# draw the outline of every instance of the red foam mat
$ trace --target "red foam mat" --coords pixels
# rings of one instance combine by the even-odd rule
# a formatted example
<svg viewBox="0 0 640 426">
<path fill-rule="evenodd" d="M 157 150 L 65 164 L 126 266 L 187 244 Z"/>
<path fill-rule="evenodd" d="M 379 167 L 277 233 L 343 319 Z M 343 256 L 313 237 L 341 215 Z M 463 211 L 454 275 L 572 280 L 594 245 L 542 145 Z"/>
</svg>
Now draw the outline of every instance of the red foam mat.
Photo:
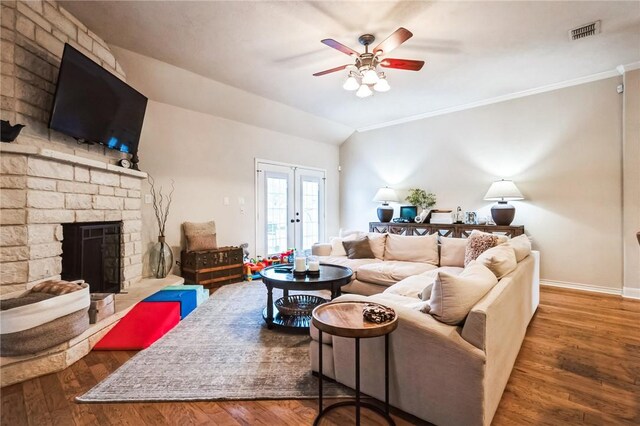
<svg viewBox="0 0 640 426">
<path fill-rule="evenodd" d="M 140 302 L 131 309 L 92 349 L 97 350 L 135 350 L 144 349 L 148 347 L 178 324 L 180 320 L 180 302 Z"/>
</svg>

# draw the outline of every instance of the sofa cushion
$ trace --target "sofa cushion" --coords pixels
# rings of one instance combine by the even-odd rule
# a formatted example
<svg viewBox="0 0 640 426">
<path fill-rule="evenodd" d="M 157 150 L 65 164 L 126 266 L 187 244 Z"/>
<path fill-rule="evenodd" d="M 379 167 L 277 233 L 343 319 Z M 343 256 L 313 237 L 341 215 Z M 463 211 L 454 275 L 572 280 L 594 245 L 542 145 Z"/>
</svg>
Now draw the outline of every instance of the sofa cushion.
<svg viewBox="0 0 640 426">
<path fill-rule="evenodd" d="M 405 236 L 389 234 L 387 237 L 384 256 L 385 261 L 389 260 L 394 261 L 402 261 L 427 263 L 433 265 L 438 265 L 439 259 L 438 253 L 437 234 L 433 234 L 425 236 Z"/>
<path fill-rule="evenodd" d="M 482 253 L 476 260 L 477 262 L 481 263 L 493 272 L 495 276 L 499 279 L 516 269 L 517 263 L 515 252 L 513 248 L 505 244 L 502 244 L 489 249 Z"/>
<path fill-rule="evenodd" d="M 343 266 L 350 268 L 354 273 L 352 279 L 356 279 L 358 270 L 363 266 L 374 263 L 380 263 L 383 261 L 376 259 L 350 259 L 346 256 L 320 256 L 319 259 L 321 264 L 329 264 Z"/>
<path fill-rule="evenodd" d="M 475 304 L 492 288 L 496 285 L 498 281 L 495 275 L 485 265 L 473 260 L 460 275 L 452 275 L 445 272 L 439 272 L 435 281 L 429 304 L 431 308 L 430 313 L 436 319 L 446 324 L 455 325 L 462 323 Z"/>
<path fill-rule="evenodd" d="M 185 222 L 182 225 L 187 245 L 186 250 L 189 251 L 204 250 L 200 247 L 208 246 L 207 247 L 217 248 L 216 233 L 216 226 L 214 221 L 213 221 L 203 223 Z M 209 236 L 210 238 L 203 240 L 198 236 Z"/>
<path fill-rule="evenodd" d="M 445 266 L 464 267 L 465 253 L 467 243 L 467 239 L 460 238 L 440 237 L 440 266 Z"/>
<path fill-rule="evenodd" d="M 421 295 L 426 288 L 432 285 L 436 278 L 438 269 L 434 269 L 421 274 L 409 276 L 384 290 L 383 294 L 392 294 L 420 299 Z"/>
<path fill-rule="evenodd" d="M 518 262 L 520 262 L 530 254 L 532 248 L 530 238 L 524 234 L 519 236 L 512 238 L 505 243 L 504 244 L 514 249 L 516 260 Z"/>
<path fill-rule="evenodd" d="M 410 276 L 420 274 L 429 270 L 437 269 L 436 266 L 426 263 L 398 261 L 390 261 L 386 260 L 383 262 L 371 263 L 361 266 L 358 270 L 358 280 L 360 281 L 389 286 Z"/>
<path fill-rule="evenodd" d="M 343 241 L 352 241 L 358 238 L 358 234 L 351 234 L 345 237 L 334 237 L 330 238 L 330 244 L 332 245 L 331 256 L 345 256 L 347 254 L 343 245 Z"/>
<path fill-rule="evenodd" d="M 342 243 L 345 250 L 349 259 L 371 259 L 375 258 L 374 254 L 371 248 L 368 237 L 366 236 L 354 240 L 344 241 Z"/>
<path fill-rule="evenodd" d="M 385 247 L 386 243 L 387 235 L 386 233 L 377 233 L 371 232 L 367 234 L 367 235 L 371 249 L 376 259 L 384 259 Z"/>
<path fill-rule="evenodd" d="M 466 266 L 472 261 L 476 259 L 483 252 L 499 244 L 506 242 L 508 238 L 504 236 L 491 234 L 476 230 L 473 230 L 467 240 L 467 244 L 465 250 L 464 266 Z"/>
</svg>

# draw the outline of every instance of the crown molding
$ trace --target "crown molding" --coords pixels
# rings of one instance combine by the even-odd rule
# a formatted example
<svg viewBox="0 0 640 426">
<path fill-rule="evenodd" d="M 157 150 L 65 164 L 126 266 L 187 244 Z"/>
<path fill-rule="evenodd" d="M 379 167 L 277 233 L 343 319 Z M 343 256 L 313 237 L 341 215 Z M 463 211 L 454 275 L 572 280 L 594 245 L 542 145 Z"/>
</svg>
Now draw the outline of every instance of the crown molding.
<svg viewBox="0 0 640 426">
<path fill-rule="evenodd" d="M 401 124 L 456 112 L 475 108 L 497 103 L 570 87 L 619 76 L 625 72 L 637 69 L 640 69 L 640 61 L 625 65 L 621 65 L 612 70 L 607 71 L 560 82 L 522 91 L 512 93 L 470 103 L 446 108 L 381 123 L 361 127 L 356 130 L 359 132 L 363 132 Z"/>
</svg>

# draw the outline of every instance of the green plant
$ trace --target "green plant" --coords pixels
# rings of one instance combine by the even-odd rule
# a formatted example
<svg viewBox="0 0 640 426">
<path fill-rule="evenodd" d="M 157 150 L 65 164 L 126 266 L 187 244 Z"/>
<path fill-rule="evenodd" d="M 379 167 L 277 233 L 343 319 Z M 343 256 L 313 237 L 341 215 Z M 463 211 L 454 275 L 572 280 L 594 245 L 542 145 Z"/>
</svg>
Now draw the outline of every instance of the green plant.
<svg viewBox="0 0 640 426">
<path fill-rule="evenodd" d="M 405 200 L 413 205 L 420 207 L 424 209 L 428 209 L 432 207 L 436 204 L 436 195 L 433 193 L 427 193 L 425 190 L 417 188 L 411 188 L 408 195 Z"/>
</svg>

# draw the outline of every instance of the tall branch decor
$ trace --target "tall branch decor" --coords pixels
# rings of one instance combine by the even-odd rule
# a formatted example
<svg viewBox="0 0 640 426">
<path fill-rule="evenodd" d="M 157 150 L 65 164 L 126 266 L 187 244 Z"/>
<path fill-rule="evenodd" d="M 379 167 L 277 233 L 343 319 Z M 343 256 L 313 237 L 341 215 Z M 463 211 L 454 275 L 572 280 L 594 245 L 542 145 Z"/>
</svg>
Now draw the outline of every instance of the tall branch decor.
<svg viewBox="0 0 640 426">
<path fill-rule="evenodd" d="M 163 193 L 163 187 L 157 188 L 154 178 L 149 173 L 148 180 L 151 187 L 150 191 L 152 198 L 154 211 L 159 229 L 158 242 L 152 249 L 150 258 L 151 268 L 156 278 L 163 278 L 167 276 L 171 269 L 173 264 L 173 254 L 170 247 L 165 241 L 165 235 L 166 225 L 172 201 L 172 198 L 175 188 L 173 179 L 171 182 L 171 190 L 166 194 Z"/>
</svg>

